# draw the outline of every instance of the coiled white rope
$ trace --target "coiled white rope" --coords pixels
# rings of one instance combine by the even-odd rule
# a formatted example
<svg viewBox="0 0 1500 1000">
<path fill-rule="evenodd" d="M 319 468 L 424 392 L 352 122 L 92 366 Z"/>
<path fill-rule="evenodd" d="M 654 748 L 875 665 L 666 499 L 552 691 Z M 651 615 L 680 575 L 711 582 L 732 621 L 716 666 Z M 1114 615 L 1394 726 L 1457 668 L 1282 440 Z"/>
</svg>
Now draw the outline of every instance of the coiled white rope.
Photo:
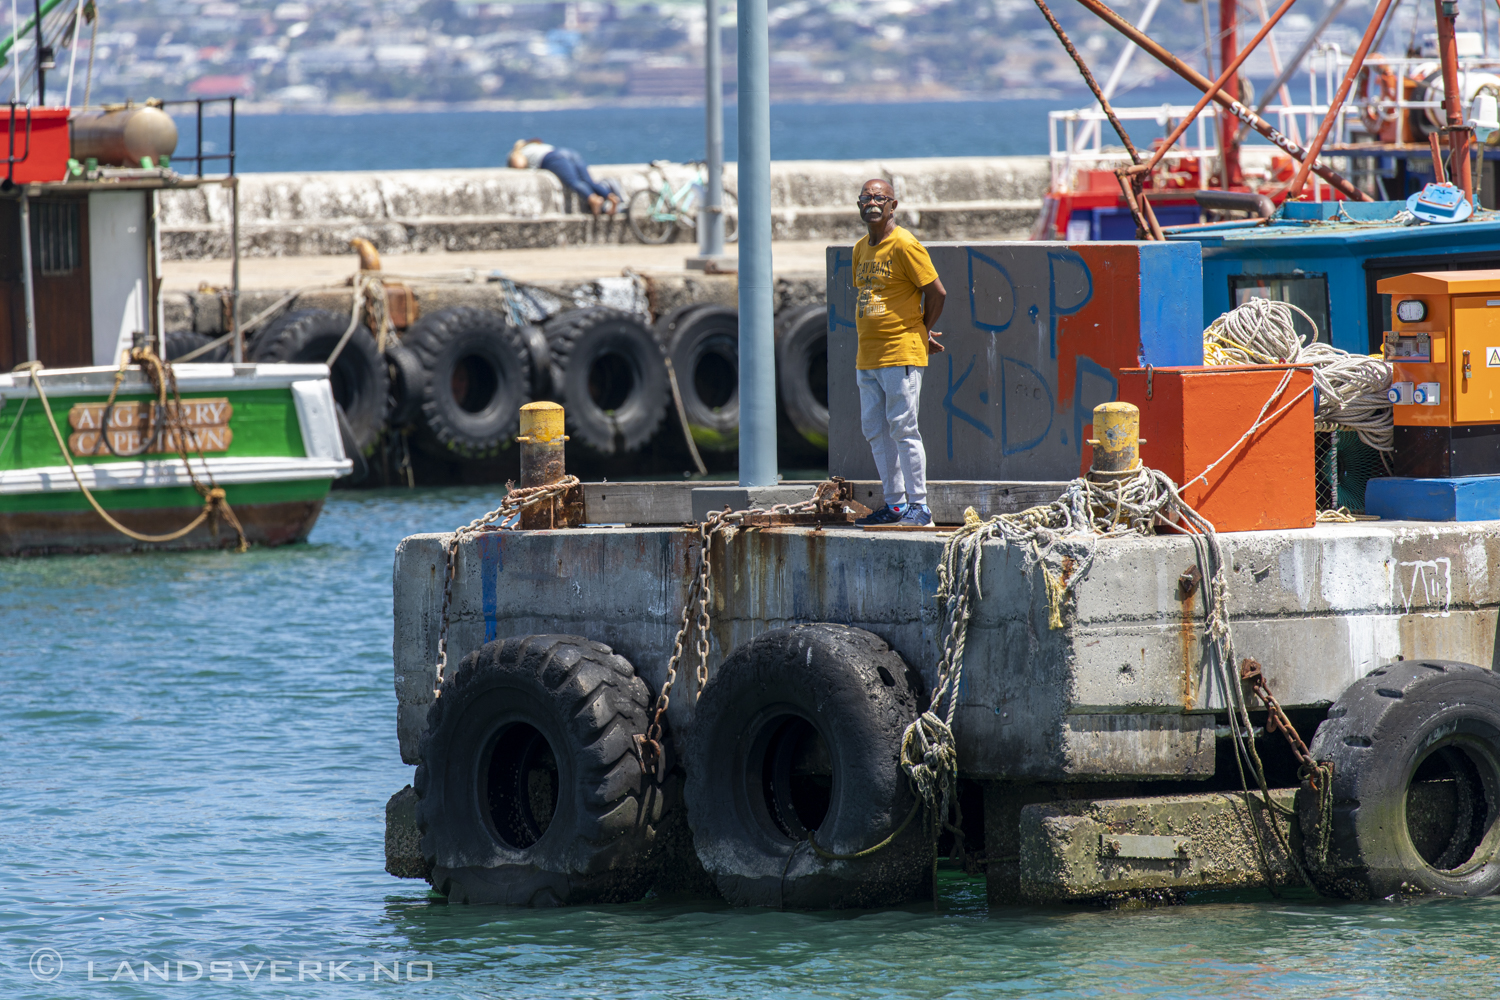
<svg viewBox="0 0 1500 1000">
<path fill-rule="evenodd" d="M 1387 396 L 1392 380 L 1392 366 L 1381 358 L 1350 353 L 1317 341 L 1317 324 L 1305 311 L 1289 303 L 1253 297 L 1214 320 L 1204 332 L 1204 359 L 1206 365 L 1294 364 L 1311 366 L 1318 397 L 1316 419 L 1355 431 L 1368 446 L 1382 452 L 1394 451 L 1392 408 Z M 1305 318 L 1313 330 L 1313 341 L 1304 343 L 1293 325 L 1293 312 Z"/>
</svg>

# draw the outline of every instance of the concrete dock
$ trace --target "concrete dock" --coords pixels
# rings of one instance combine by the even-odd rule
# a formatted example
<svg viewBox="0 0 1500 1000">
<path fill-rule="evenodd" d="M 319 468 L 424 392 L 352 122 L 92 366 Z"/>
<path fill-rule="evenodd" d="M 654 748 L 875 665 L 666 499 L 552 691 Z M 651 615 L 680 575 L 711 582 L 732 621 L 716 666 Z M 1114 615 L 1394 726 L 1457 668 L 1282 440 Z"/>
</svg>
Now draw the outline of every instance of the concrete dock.
<svg viewBox="0 0 1500 1000">
<path fill-rule="evenodd" d="M 484 251 L 634 242 L 624 216 L 593 218 L 550 172 L 502 168 L 478 169 L 249 174 L 240 176 L 241 252 L 247 257 L 296 257 L 346 253 L 351 237 L 369 238 L 384 254 Z M 773 234 L 777 240 L 854 241 L 861 228 L 853 203 L 862 182 L 876 176 L 890 180 L 902 203 L 901 223 L 925 240 L 1024 238 L 1035 219 L 1051 175 L 1047 156 L 885 159 L 864 161 L 778 161 L 771 166 Z M 163 256 L 170 261 L 229 257 L 229 192 L 221 186 L 164 193 L 160 210 Z M 678 187 L 692 178 L 691 168 L 672 164 L 662 175 L 643 164 L 592 165 L 594 178 L 612 181 L 627 195 L 666 179 Z M 726 187 L 735 190 L 736 170 L 732 163 L 726 168 Z M 691 238 L 679 235 L 677 245 L 691 252 Z"/>
</svg>

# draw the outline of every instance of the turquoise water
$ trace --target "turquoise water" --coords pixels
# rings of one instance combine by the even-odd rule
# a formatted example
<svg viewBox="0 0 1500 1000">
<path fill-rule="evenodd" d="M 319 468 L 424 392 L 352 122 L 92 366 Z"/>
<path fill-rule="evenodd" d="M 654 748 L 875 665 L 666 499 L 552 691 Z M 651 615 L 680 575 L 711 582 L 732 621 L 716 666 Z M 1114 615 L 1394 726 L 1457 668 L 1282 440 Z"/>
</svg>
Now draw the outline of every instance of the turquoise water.
<svg viewBox="0 0 1500 1000">
<path fill-rule="evenodd" d="M 390 652 L 390 571 L 393 546 L 404 534 L 465 523 L 498 500 L 490 490 L 334 495 L 308 545 L 268 551 L 61 558 L 0 564 L 0 994 L 8 997 L 285 996 L 418 996 L 528 998 L 735 998 L 1228 997 L 1489 998 L 1500 994 L 1500 898 L 1347 905 L 1303 895 L 1225 899 L 1150 911 L 986 909 L 982 882 L 945 873 L 938 913 L 928 905 L 884 913 L 788 914 L 662 903 L 538 912 L 448 906 L 417 883 L 383 873 L 383 805 L 411 777 L 396 750 Z M 39 981 L 30 970 L 38 949 L 53 949 L 63 964 L 55 980 Z M 38 972 L 57 969 L 51 953 L 40 953 Z"/>
</svg>

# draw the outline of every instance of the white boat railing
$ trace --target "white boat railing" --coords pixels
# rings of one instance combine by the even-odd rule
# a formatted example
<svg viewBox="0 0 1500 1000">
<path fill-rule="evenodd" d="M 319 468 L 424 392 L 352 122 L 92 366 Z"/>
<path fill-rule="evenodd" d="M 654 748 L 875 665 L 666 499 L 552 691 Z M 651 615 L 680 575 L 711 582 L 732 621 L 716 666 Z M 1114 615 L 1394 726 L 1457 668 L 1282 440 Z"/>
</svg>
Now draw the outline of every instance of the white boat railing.
<svg viewBox="0 0 1500 1000">
<path fill-rule="evenodd" d="M 1415 137 L 1407 134 L 1410 114 L 1441 114 L 1441 100 L 1423 99 L 1428 89 L 1418 86 L 1408 98 L 1404 79 L 1434 80 L 1441 91 L 1440 65 L 1435 57 L 1391 57 L 1376 55 L 1365 60 L 1371 76 L 1362 97 L 1354 88 L 1337 116 L 1326 146 L 1379 142 L 1380 123 L 1394 123 L 1394 144 L 1400 146 L 1425 142 L 1426 131 Z M 1049 149 L 1052 191 L 1073 191 L 1080 171 L 1111 169 L 1127 160 L 1122 148 L 1104 140 L 1119 141 L 1107 124 L 1099 105 L 1049 113 Z M 1335 44 L 1319 46 L 1317 58 L 1308 59 L 1307 103 L 1269 103 L 1261 115 L 1292 140 L 1303 145 L 1315 134 L 1329 110 L 1329 102 L 1351 62 Z M 1222 109 L 1211 102 L 1163 162 L 1199 161 L 1198 186 L 1206 188 L 1219 152 L 1218 132 Z M 1468 58 L 1459 60 L 1459 86 L 1465 114 L 1472 96 L 1485 85 L 1500 87 L 1500 60 Z M 1165 104 L 1153 107 L 1112 107 L 1121 122 L 1156 121 L 1164 138 L 1181 119 L 1192 112 L 1192 106 Z M 1383 96 L 1375 74 L 1388 69 L 1396 79 L 1394 97 Z M 1146 147 L 1150 141 L 1131 135 L 1138 147 Z M 1436 122 L 1427 131 L 1436 131 Z"/>
</svg>

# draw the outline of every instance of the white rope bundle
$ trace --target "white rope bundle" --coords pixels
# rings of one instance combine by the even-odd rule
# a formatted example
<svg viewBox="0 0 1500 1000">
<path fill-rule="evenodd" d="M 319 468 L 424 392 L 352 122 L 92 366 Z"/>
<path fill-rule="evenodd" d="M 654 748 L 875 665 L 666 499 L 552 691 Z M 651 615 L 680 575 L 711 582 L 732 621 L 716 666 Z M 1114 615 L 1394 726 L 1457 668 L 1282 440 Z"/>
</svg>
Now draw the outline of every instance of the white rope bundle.
<svg viewBox="0 0 1500 1000">
<path fill-rule="evenodd" d="M 1380 358 L 1350 353 L 1316 341 L 1317 325 L 1307 313 L 1292 304 L 1253 297 L 1218 318 L 1203 332 L 1206 365 L 1289 364 L 1311 365 L 1318 396 L 1316 419 L 1355 431 L 1366 444 L 1381 452 L 1393 452 L 1393 415 L 1387 394 L 1392 381 L 1392 365 Z M 1293 312 L 1305 318 L 1314 330 L 1312 343 L 1304 343 L 1293 326 Z"/>
</svg>

